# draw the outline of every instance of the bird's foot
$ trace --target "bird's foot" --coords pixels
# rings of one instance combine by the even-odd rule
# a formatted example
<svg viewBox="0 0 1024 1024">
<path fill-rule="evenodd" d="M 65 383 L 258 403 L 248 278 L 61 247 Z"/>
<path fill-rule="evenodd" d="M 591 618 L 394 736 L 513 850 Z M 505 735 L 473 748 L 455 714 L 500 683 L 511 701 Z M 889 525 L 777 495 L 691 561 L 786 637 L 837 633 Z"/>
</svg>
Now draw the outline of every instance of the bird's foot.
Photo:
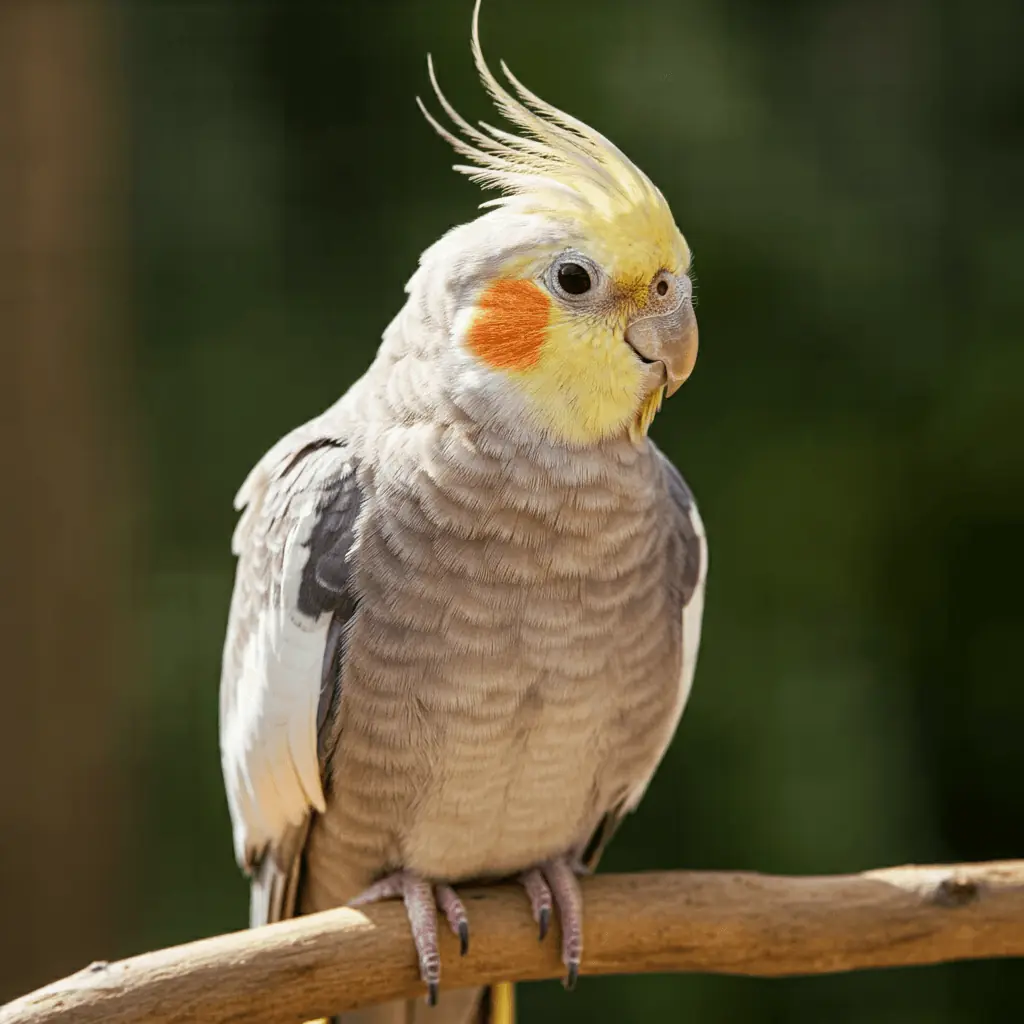
<svg viewBox="0 0 1024 1024">
<path fill-rule="evenodd" d="M 530 900 L 533 916 L 538 926 L 540 941 L 544 939 L 548 931 L 553 904 L 557 908 L 562 931 L 562 959 L 567 971 L 564 986 L 571 991 L 578 977 L 582 952 L 583 901 L 576 870 L 565 857 L 547 861 L 521 874 L 519 878 Z"/>
<path fill-rule="evenodd" d="M 401 896 L 405 905 L 418 958 L 421 977 L 428 989 L 427 1002 L 433 1006 L 437 1003 L 440 973 L 436 909 L 442 911 L 453 933 L 460 939 L 460 955 L 467 954 L 469 943 L 468 920 L 463 903 L 452 887 L 445 884 L 432 885 L 409 871 L 399 871 L 376 882 L 347 904 L 352 908 Z"/>
</svg>

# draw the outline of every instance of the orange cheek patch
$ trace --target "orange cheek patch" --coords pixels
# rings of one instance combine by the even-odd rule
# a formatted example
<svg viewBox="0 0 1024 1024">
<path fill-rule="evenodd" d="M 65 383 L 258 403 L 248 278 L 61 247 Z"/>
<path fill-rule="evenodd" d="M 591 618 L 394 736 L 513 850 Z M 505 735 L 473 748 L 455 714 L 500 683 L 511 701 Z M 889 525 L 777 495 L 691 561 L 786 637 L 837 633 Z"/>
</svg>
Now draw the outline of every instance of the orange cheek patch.
<svg viewBox="0 0 1024 1024">
<path fill-rule="evenodd" d="M 522 280 L 499 280 L 484 291 L 478 305 L 478 312 L 471 326 L 468 337 L 469 348 L 482 360 L 495 368 L 523 370 L 534 366 L 538 361 L 549 323 L 551 304 L 546 294 L 533 282 Z"/>
</svg>

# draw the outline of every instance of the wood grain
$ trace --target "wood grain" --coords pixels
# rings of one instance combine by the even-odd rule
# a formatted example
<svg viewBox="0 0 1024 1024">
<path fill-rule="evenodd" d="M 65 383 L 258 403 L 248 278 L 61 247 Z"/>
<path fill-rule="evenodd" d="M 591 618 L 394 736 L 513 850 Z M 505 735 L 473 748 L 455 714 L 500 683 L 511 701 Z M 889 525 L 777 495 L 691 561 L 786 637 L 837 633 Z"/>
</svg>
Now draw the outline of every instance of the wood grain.
<svg viewBox="0 0 1024 1024">
<path fill-rule="evenodd" d="M 1024 955 L 1024 861 L 892 868 L 854 875 L 792 878 L 743 873 L 659 873 L 600 876 L 584 880 L 586 914 L 583 974 L 600 974 L 691 971 L 770 976 L 809 974 Z M 403 907 L 393 902 L 359 910 L 334 910 L 250 931 L 229 934 L 90 968 L 0 1008 L 0 1024 L 129 1024 L 296 1022 L 420 993 L 421 989 Z M 523 893 L 512 886 L 463 889 L 472 929 L 470 954 L 460 959 L 455 938 L 442 935 L 442 985 L 454 988 L 498 980 L 560 977 L 557 930 L 540 944 Z"/>
</svg>

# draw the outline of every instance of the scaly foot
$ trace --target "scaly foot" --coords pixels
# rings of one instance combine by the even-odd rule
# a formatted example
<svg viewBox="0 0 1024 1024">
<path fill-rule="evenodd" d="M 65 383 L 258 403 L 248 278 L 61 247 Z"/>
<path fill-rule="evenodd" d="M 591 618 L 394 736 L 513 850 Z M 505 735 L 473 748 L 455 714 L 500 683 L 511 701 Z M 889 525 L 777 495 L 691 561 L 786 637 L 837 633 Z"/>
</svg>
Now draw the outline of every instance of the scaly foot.
<svg viewBox="0 0 1024 1024">
<path fill-rule="evenodd" d="M 409 871 L 398 871 L 376 882 L 348 903 L 352 908 L 401 896 L 405 904 L 419 963 L 421 977 L 428 989 L 427 1003 L 435 1005 L 438 997 L 440 966 L 436 911 L 441 909 L 452 932 L 460 938 L 460 953 L 465 956 L 469 947 L 469 926 L 464 904 L 449 884 L 430 884 Z M 528 895 L 541 942 L 547 936 L 553 907 L 557 908 L 562 932 L 562 960 L 566 967 L 565 987 L 570 990 L 576 985 L 582 952 L 582 897 L 576 871 L 565 857 L 547 861 L 522 873 L 518 878 Z"/>
<path fill-rule="evenodd" d="M 557 907 L 562 931 L 562 960 L 567 970 L 564 986 L 571 991 L 578 977 L 582 950 L 582 896 L 576 872 L 566 858 L 556 858 L 520 874 L 520 880 L 530 900 L 533 916 L 538 925 L 540 941 L 547 935 L 553 903 Z"/>
<path fill-rule="evenodd" d="M 356 907 L 401 896 L 405 904 L 419 963 L 421 977 L 428 989 L 427 1002 L 433 1006 L 437 1003 L 440 974 L 436 909 L 442 910 L 453 933 L 459 937 L 461 956 L 468 952 L 469 938 L 468 919 L 462 902 L 451 886 L 444 884 L 432 885 L 410 872 L 400 871 L 379 880 L 349 902 L 348 906 Z"/>
</svg>

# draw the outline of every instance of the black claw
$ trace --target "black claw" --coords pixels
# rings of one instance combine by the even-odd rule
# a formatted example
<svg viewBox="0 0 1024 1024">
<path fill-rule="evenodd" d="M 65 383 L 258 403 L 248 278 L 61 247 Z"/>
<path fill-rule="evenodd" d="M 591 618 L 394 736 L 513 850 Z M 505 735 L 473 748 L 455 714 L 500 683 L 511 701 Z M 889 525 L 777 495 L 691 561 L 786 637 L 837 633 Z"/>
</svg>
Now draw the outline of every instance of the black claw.
<svg viewBox="0 0 1024 1024">
<path fill-rule="evenodd" d="M 551 912 L 550 908 L 544 907 L 539 911 L 539 941 L 543 941 L 547 935 L 550 923 Z"/>
<path fill-rule="evenodd" d="M 427 1004 L 432 1007 L 436 1006 L 438 1001 L 439 987 L 437 981 L 428 982 Z"/>
<path fill-rule="evenodd" d="M 568 964 L 567 975 L 564 982 L 564 986 L 567 991 L 572 991 L 575 987 L 577 982 L 579 971 L 579 966 L 578 962 L 572 962 Z"/>
<path fill-rule="evenodd" d="M 469 929 L 468 922 L 464 920 L 458 924 L 458 931 L 460 943 L 460 955 L 464 956 L 468 953 L 469 945 Z"/>
</svg>

